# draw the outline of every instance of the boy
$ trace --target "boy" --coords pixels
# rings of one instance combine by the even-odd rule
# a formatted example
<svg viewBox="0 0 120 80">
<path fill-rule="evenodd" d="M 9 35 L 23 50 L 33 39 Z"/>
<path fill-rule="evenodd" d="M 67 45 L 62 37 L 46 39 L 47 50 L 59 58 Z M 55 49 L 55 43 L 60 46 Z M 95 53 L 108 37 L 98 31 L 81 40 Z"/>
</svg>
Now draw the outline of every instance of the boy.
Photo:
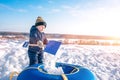
<svg viewBox="0 0 120 80">
<path fill-rule="evenodd" d="M 29 41 L 29 46 L 28 50 L 29 62 L 30 60 L 29 66 L 33 65 L 34 64 L 43 63 L 42 58 L 43 60 L 43 53 L 44 45 L 48 43 L 47 39 L 44 32 L 43 32 L 46 27 L 47 24 L 46 23 L 41 17 L 38 17 L 36 20 L 36 21 L 35 25 L 32 26 L 30 30 Z"/>
</svg>

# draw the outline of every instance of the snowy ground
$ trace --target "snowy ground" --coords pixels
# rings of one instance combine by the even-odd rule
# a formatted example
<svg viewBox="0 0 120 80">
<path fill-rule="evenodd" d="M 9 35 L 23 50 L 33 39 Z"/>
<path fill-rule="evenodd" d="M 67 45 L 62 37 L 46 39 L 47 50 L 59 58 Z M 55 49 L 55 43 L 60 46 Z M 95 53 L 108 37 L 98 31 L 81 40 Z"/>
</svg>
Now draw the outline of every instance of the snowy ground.
<svg viewBox="0 0 120 80">
<path fill-rule="evenodd" d="M 58 56 L 57 62 L 69 63 L 70 64 L 75 64 L 86 67 L 87 68 L 91 70 L 97 76 L 97 80 L 120 80 L 120 46 L 99 46 L 81 45 L 62 45 L 59 50 L 57 54 L 59 57 Z M 9 76 L 11 72 L 15 71 L 19 72 L 23 70 L 24 68 L 28 66 L 28 61 L 27 48 L 24 48 L 22 47 L 23 41 L 19 41 L 5 40 L 0 40 L 0 80 L 9 80 Z M 59 56 L 60 54 L 62 56 Z"/>
</svg>

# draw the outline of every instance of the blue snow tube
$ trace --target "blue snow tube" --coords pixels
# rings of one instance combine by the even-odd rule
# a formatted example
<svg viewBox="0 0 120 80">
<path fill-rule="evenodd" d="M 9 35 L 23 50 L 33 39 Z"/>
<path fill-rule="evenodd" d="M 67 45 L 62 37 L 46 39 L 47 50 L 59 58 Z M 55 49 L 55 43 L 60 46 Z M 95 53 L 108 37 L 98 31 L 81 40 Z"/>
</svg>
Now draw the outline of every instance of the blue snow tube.
<svg viewBox="0 0 120 80">
<path fill-rule="evenodd" d="M 96 80 L 95 76 L 89 69 L 76 65 L 66 64 L 62 63 L 58 63 L 57 62 L 56 67 L 62 67 L 62 68 L 64 72 L 64 74 L 66 78 L 65 79 L 62 75 L 48 74 L 45 70 L 44 72 L 44 68 L 43 64 L 36 64 L 29 67 L 28 67 L 24 70 L 18 75 L 17 80 Z"/>
</svg>

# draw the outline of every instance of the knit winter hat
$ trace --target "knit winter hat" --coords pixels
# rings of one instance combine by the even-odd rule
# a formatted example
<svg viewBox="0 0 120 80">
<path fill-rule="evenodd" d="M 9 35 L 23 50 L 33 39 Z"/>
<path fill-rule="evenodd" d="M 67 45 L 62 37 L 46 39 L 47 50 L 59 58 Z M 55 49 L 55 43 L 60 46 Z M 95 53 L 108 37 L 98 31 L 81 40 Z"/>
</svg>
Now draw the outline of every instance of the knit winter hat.
<svg viewBox="0 0 120 80">
<path fill-rule="evenodd" d="M 46 29 L 46 24 L 47 26 L 46 22 L 41 18 L 43 17 L 38 16 L 36 20 L 35 26 L 44 25 Z"/>
</svg>

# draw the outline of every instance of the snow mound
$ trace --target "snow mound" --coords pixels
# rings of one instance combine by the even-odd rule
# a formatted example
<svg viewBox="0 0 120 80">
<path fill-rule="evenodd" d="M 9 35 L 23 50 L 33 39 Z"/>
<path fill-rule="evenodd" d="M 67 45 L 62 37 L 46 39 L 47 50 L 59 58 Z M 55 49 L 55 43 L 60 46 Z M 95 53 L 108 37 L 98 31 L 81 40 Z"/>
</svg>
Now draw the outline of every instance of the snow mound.
<svg viewBox="0 0 120 80">
<path fill-rule="evenodd" d="M 62 45 L 57 53 L 57 58 L 53 59 L 51 63 L 49 64 L 55 65 L 54 63 L 57 62 L 67 63 L 71 64 L 75 64 L 86 67 L 87 68 L 91 70 L 97 76 L 97 80 L 120 80 L 120 46 L 101 46 L 93 45 L 95 46 L 87 45 Z M 28 59 L 27 48 L 23 48 L 22 45 L 25 42 L 23 41 L 4 40 L 0 40 L 0 80 L 9 80 L 9 76 L 11 72 L 16 71 L 16 72 L 20 72 L 25 68 L 28 66 L 29 61 Z M 50 73 L 52 73 L 56 70 L 58 70 L 59 74 L 63 73 L 61 68 L 57 69 L 55 68 L 53 69 L 48 69 Z M 46 61 L 49 63 L 49 58 L 52 59 L 51 57 L 47 58 L 48 57 L 44 57 L 48 59 Z M 49 54 L 44 54 L 47 56 L 49 56 Z M 46 65 L 50 65 L 48 64 L 46 63 Z"/>
</svg>

